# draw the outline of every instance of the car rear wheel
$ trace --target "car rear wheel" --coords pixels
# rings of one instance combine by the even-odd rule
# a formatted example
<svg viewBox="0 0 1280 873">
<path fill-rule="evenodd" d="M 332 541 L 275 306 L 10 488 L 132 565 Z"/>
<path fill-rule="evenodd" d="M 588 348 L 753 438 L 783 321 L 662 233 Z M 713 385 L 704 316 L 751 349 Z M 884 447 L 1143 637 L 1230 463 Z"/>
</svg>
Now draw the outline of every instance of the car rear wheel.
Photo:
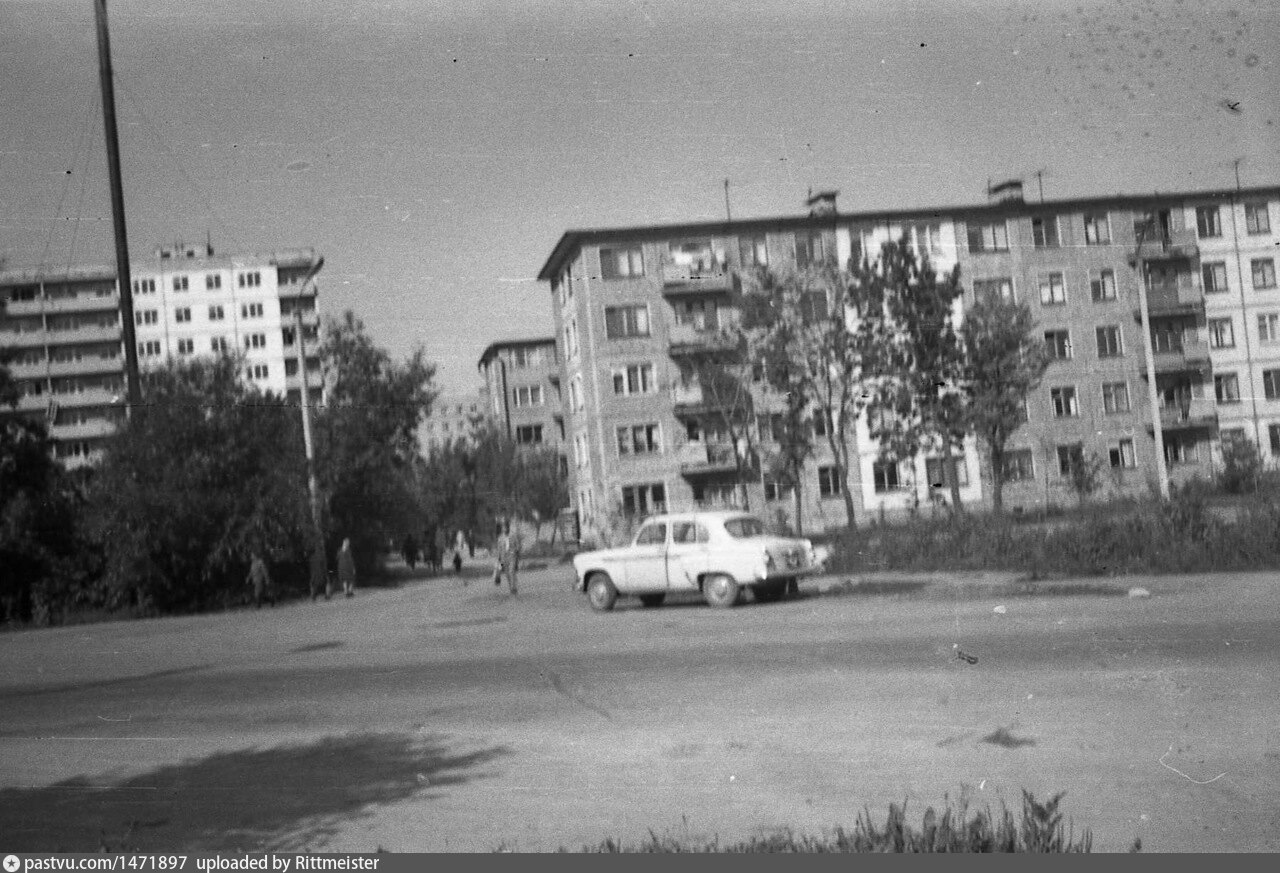
<svg viewBox="0 0 1280 873">
<path fill-rule="evenodd" d="M 725 574 L 713 574 L 706 578 L 703 585 L 703 594 L 706 601 L 710 606 L 718 608 L 728 608 L 735 605 L 739 597 L 740 587 L 732 577 Z"/>
<path fill-rule="evenodd" d="M 664 601 L 665 597 L 665 593 L 639 595 L 639 600 L 644 607 L 652 608 L 660 606 Z"/>
<path fill-rule="evenodd" d="M 595 573 L 588 582 L 587 589 L 588 599 L 593 610 L 602 612 L 611 610 L 615 604 L 618 596 L 616 588 L 607 574 L 601 573 Z"/>
</svg>

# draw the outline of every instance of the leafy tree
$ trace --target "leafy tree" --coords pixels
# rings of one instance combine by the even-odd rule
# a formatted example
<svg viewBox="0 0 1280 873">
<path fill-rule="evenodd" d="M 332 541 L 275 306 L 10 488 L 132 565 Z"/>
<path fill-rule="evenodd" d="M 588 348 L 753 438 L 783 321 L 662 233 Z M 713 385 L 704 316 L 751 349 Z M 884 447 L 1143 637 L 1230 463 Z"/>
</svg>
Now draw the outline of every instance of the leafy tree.
<svg viewBox="0 0 1280 873">
<path fill-rule="evenodd" d="M 1259 480 L 1263 472 L 1263 462 L 1257 446 L 1253 441 L 1244 438 L 1222 440 L 1222 468 L 1219 479 L 1221 486 L 1226 493 L 1237 494 L 1257 490 Z"/>
<path fill-rule="evenodd" d="M 334 553 L 343 538 L 350 538 L 361 575 L 374 572 L 387 542 L 419 529 L 417 490 L 414 485 L 414 465 L 417 454 L 417 428 L 438 393 L 432 388 L 435 366 L 426 362 L 421 348 L 402 363 L 394 362 L 386 351 L 376 345 L 359 319 L 349 310 L 340 320 L 327 322 L 320 352 L 328 400 L 317 416 L 317 473 L 327 505 L 329 552 Z"/>
<path fill-rule="evenodd" d="M 1003 512 L 1003 474 L 1005 449 L 1010 439 L 1026 420 L 1026 398 L 1039 384 L 1049 364 L 1048 351 L 1041 338 L 1035 336 L 1035 320 L 1028 306 L 991 294 L 978 299 L 967 312 L 960 329 L 965 353 L 960 379 L 968 395 L 967 420 L 969 427 L 982 439 L 988 450 L 993 474 L 993 510 L 997 515 Z"/>
<path fill-rule="evenodd" d="M 767 419 L 762 418 L 760 442 L 764 445 L 766 431 L 774 448 L 765 464 L 769 473 L 778 483 L 792 487 L 793 491 L 796 533 L 803 534 L 803 512 L 804 472 L 806 463 L 814 454 L 813 425 L 807 400 L 802 387 L 785 360 L 774 361 L 774 366 L 762 365 L 766 382 L 774 396 L 781 399 L 782 412 L 768 414 Z"/>
<path fill-rule="evenodd" d="M 309 526 L 304 452 L 297 413 L 278 397 L 263 394 L 241 380 L 236 359 L 227 357 L 172 363 L 143 375 L 145 401 L 112 437 L 90 488 L 89 518 L 106 560 L 99 593 L 105 606 L 148 613 L 181 611 L 229 604 L 243 596 L 244 575 L 251 552 L 260 548 L 270 561 L 305 566 Z"/>
<path fill-rule="evenodd" d="M 918 260 L 906 236 L 898 241 L 884 243 L 878 262 L 865 262 L 853 269 L 853 283 L 870 289 L 873 299 L 883 299 L 892 340 L 881 347 L 877 367 L 882 377 L 877 394 L 877 405 L 893 414 L 873 418 L 871 436 L 881 442 L 885 454 L 896 460 L 915 459 L 923 450 L 939 449 L 944 473 L 955 510 L 962 508 L 957 467 L 968 427 L 965 395 L 959 384 L 963 375 L 963 350 L 956 324 L 956 303 L 963 293 L 959 280 L 959 265 L 944 277 L 938 274 L 927 257 Z"/>
<path fill-rule="evenodd" d="M 557 528 L 556 524 L 560 511 L 569 506 L 569 497 L 567 480 L 563 472 L 559 453 L 550 447 L 526 452 L 523 459 L 524 473 L 522 478 L 523 502 L 526 513 L 535 521 L 535 540 L 539 537 L 542 521 L 549 521 L 553 524 L 552 542 L 555 537 Z"/>
<path fill-rule="evenodd" d="M 750 509 L 747 482 L 754 471 L 755 441 L 752 429 L 756 406 L 752 388 L 752 363 L 748 353 L 748 339 L 740 324 L 721 324 L 717 331 L 716 341 L 685 355 L 682 372 L 687 383 L 698 388 L 701 392 L 706 413 L 702 418 L 705 424 L 722 429 L 732 449 L 735 469 L 734 476 L 744 507 Z"/>
<path fill-rule="evenodd" d="M 1101 487 L 1105 463 L 1096 452 L 1085 452 L 1081 445 L 1071 447 L 1069 484 L 1077 496 L 1081 507 L 1089 497 Z"/>
<path fill-rule="evenodd" d="M 871 364 L 887 340 L 883 300 L 876 297 L 879 285 L 854 283 L 831 262 L 777 272 L 761 271 L 745 279 L 744 320 L 751 332 L 752 346 L 772 372 L 785 373 L 789 383 L 803 398 L 810 417 L 826 417 L 825 431 L 839 477 L 849 528 L 856 528 L 854 500 L 850 485 L 852 431 L 870 396 L 875 377 Z"/>
</svg>

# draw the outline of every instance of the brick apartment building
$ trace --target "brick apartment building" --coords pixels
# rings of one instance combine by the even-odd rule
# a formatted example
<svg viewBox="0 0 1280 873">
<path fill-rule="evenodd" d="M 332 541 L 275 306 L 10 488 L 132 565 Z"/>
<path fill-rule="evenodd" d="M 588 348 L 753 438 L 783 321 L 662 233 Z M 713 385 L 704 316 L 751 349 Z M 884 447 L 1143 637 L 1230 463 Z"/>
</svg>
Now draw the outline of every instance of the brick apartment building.
<svg viewBox="0 0 1280 873">
<path fill-rule="evenodd" d="M 551 447 L 563 454 L 565 428 L 562 400 L 561 367 L 555 337 L 494 342 L 485 349 L 477 364 L 483 381 L 482 395 L 485 399 L 487 412 L 518 445 Z"/>
<path fill-rule="evenodd" d="M 141 369 L 170 359 L 233 351 L 242 354 L 245 379 L 268 391 L 298 399 L 302 381 L 298 366 L 299 341 L 305 351 L 309 395 L 318 402 L 322 394 L 317 346 L 319 322 L 316 283 L 301 284 L 319 259 L 310 248 L 270 254 L 215 256 L 210 245 L 162 248 L 131 266 L 136 338 Z M 94 460 L 123 414 L 124 374 L 119 303 L 114 266 L 82 266 L 59 270 L 9 270 L 0 272 L 0 345 L 17 350 L 10 370 L 22 393 L 17 412 L 47 417 L 56 456 L 72 467 Z M 296 313 L 302 313 L 302 338 L 297 337 Z"/>
<path fill-rule="evenodd" d="M 429 451 L 459 439 L 470 440 L 478 424 L 487 418 L 487 404 L 482 393 L 442 393 L 435 400 L 419 427 L 419 444 L 424 451 Z"/>
<path fill-rule="evenodd" d="M 1156 401 L 1170 477 L 1175 481 L 1210 475 L 1221 439 L 1250 439 L 1271 459 L 1280 458 L 1280 294 L 1274 274 L 1280 187 L 1025 202 L 1016 184 L 989 203 L 933 209 L 838 213 L 834 193 L 811 198 L 809 215 L 763 219 L 569 231 L 561 237 L 538 276 L 550 285 L 565 391 L 565 423 L 573 502 L 586 529 L 605 527 L 610 514 L 738 503 L 734 451 L 690 376 L 687 356 L 716 342 L 718 327 L 734 319 L 743 268 L 829 260 L 842 264 L 904 234 L 942 270 L 959 264 L 967 304 L 979 293 L 1002 293 L 1028 302 L 1055 357 L 1040 387 L 1027 400 L 1027 422 L 1014 439 L 1003 475 L 1007 503 L 1022 507 L 1071 501 L 1070 473 L 1082 456 L 1102 459 L 1107 493 L 1148 493 L 1156 478 L 1154 431 L 1140 318 L 1140 281 L 1148 291 Z M 938 480 L 939 460 L 925 457 L 903 464 L 883 463 L 862 421 L 858 424 L 851 484 L 859 517 L 897 515 L 929 502 Z M 802 490 L 806 529 L 843 524 L 844 510 L 828 451 L 820 438 Z M 978 445 L 970 441 L 960 470 L 965 502 L 986 501 L 992 474 Z M 753 510 L 790 512 L 791 496 L 765 478 L 746 489 Z M 760 395 L 758 410 L 769 413 L 770 399 Z M 767 427 L 754 434 L 768 448 Z"/>
</svg>

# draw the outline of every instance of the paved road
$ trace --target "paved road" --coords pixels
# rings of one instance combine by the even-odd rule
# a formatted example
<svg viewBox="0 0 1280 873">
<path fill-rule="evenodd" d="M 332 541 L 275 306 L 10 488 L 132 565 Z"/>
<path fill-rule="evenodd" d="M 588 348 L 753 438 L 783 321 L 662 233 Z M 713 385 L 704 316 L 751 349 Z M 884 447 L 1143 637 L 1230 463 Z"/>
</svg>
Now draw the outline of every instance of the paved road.
<svg viewBox="0 0 1280 873">
<path fill-rule="evenodd" d="M 735 839 L 783 825 L 817 834 L 905 798 L 916 822 L 926 805 L 967 791 L 978 805 L 1019 804 L 1022 787 L 1041 797 L 1066 790 L 1065 811 L 1105 850 L 1124 850 L 1139 836 L 1148 850 L 1280 850 L 1280 583 L 1263 574 L 1140 580 L 1155 595 L 1147 600 L 1108 595 L 1136 582 L 1059 584 L 1052 596 L 1030 597 L 945 577 L 888 578 L 845 595 L 718 611 L 693 603 L 594 615 L 568 587 L 565 567 L 526 573 L 516 600 L 476 577 L 465 587 L 452 576 L 361 593 L 354 599 L 235 613 L 0 635 L 0 830 L 2 850 L 189 849 L 437 850 L 548 849 L 655 831 Z M 978 662 L 957 659 L 956 646 Z"/>
</svg>

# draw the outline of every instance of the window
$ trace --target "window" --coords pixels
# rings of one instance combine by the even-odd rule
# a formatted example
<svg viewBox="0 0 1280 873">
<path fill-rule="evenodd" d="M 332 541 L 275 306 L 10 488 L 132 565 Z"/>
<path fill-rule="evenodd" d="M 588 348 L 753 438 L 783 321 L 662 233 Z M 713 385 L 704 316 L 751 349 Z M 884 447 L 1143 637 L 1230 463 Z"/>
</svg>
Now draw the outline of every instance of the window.
<svg viewBox="0 0 1280 873">
<path fill-rule="evenodd" d="M 828 410 L 815 410 L 812 415 L 811 419 L 812 435 L 816 438 L 822 438 L 827 436 L 830 429 L 830 414 Z"/>
<path fill-rule="evenodd" d="M 191 320 L 191 311 L 189 307 L 183 307 L 175 309 L 174 313 L 174 318 L 176 323 L 189 323 Z"/>
<path fill-rule="evenodd" d="M 1123 355 L 1122 336 L 1120 326 L 1098 326 L 1096 330 L 1096 337 L 1099 358 L 1116 357 Z"/>
<path fill-rule="evenodd" d="M 247 372 L 250 379 L 264 379 L 268 378 L 268 365 L 264 364 L 253 364 L 248 368 Z"/>
<path fill-rule="evenodd" d="M 512 390 L 513 400 L 513 404 L 516 408 L 520 408 L 532 406 L 541 406 L 544 402 L 544 396 L 541 384 L 533 386 L 518 386 Z"/>
<path fill-rule="evenodd" d="M 570 382 L 569 390 L 570 410 L 577 413 L 583 409 L 583 401 L 582 380 L 580 375 L 575 375 Z"/>
<path fill-rule="evenodd" d="M 790 485 L 780 481 L 772 477 L 765 477 L 763 481 L 764 496 L 767 501 L 777 501 L 790 500 L 794 498 L 794 488 Z"/>
<path fill-rule="evenodd" d="M 942 458 L 926 458 L 926 476 L 931 488 L 942 489 L 951 487 L 946 483 L 946 475 Z M 960 487 L 965 487 L 969 486 L 967 462 L 963 456 L 955 458 L 957 479 Z"/>
<path fill-rule="evenodd" d="M 941 225 L 936 223 L 915 223 L 904 228 L 904 233 L 911 245 L 913 251 L 921 261 L 926 258 L 932 260 L 944 254 L 941 242 Z"/>
<path fill-rule="evenodd" d="M 1061 418 L 1066 417 L 1075 417 L 1079 415 L 1075 387 L 1057 387 L 1051 389 L 1051 400 L 1055 417 Z"/>
<path fill-rule="evenodd" d="M 661 483 L 652 483 L 627 486 L 622 487 L 623 512 L 628 515 L 645 514 L 664 511 L 665 507 L 665 486 Z"/>
<path fill-rule="evenodd" d="M 1264 395 L 1267 400 L 1275 400 L 1280 399 L 1280 369 L 1263 370 L 1263 379 Z"/>
<path fill-rule="evenodd" d="M 179 355 L 189 355 L 194 353 L 194 340 L 190 338 L 181 338 L 177 340 L 177 351 Z"/>
<path fill-rule="evenodd" d="M 1208 328 L 1210 347 L 1216 349 L 1231 348 L 1235 347 L 1233 328 L 1233 320 L 1229 317 L 1208 319 Z"/>
<path fill-rule="evenodd" d="M 1003 463 L 1002 477 L 1005 482 L 1029 481 L 1034 480 L 1034 466 L 1032 449 L 1019 449 L 1005 452 L 1002 459 Z"/>
<path fill-rule="evenodd" d="M 1280 335 L 1280 313 L 1264 313 L 1257 316 L 1259 337 L 1261 343 L 1274 343 Z"/>
<path fill-rule="evenodd" d="M 652 364 L 640 364 L 628 366 L 624 369 L 613 371 L 612 375 L 613 391 L 615 395 L 624 396 L 653 393 L 656 389 Z"/>
<path fill-rule="evenodd" d="M 245 336 L 245 349 L 257 349 L 266 347 L 266 338 L 264 334 L 256 333 Z"/>
<path fill-rule="evenodd" d="M 188 277 L 184 275 L 185 276 L 174 276 L 172 282 L 173 290 L 176 292 L 184 292 L 188 290 L 189 284 Z"/>
<path fill-rule="evenodd" d="M 1084 217 L 1085 240 L 1087 245 L 1108 245 L 1111 241 L 1111 234 L 1108 214 L 1104 212 L 1085 212 Z"/>
<path fill-rule="evenodd" d="M 1056 450 L 1059 473 L 1061 477 L 1071 477 L 1073 473 L 1083 462 L 1083 446 L 1079 443 L 1058 446 Z"/>
<path fill-rule="evenodd" d="M 515 439 L 517 444 L 522 445 L 540 445 L 543 441 L 543 425 L 539 424 L 533 424 L 531 425 L 521 425 L 516 427 L 515 432 Z"/>
<path fill-rule="evenodd" d="M 1266 234 L 1270 232 L 1270 224 L 1267 203 L 1251 203 L 1245 205 L 1245 213 L 1247 233 L 1251 235 Z"/>
<path fill-rule="evenodd" d="M 1007 226 L 1005 221 L 986 223 L 969 223 L 967 231 L 969 250 L 973 252 L 1009 251 Z"/>
<path fill-rule="evenodd" d="M 1092 301 L 1097 302 L 1115 300 L 1117 295 L 1115 276 L 1113 270 L 1100 270 L 1096 276 L 1091 277 L 1090 284 Z"/>
<path fill-rule="evenodd" d="M 156 289 L 156 285 L 155 280 L 151 278 L 139 279 L 133 282 L 133 289 L 135 293 L 144 294 L 155 293 Z"/>
<path fill-rule="evenodd" d="M 653 454 L 662 452 L 661 433 L 660 426 L 655 423 L 617 427 L 616 435 L 619 456 Z"/>
<path fill-rule="evenodd" d="M 225 316 L 224 307 L 221 305 L 212 305 L 208 307 L 208 321 L 219 321 L 224 320 Z"/>
<path fill-rule="evenodd" d="M 150 340 L 138 343 L 138 353 L 139 357 L 158 357 L 161 353 L 161 343 L 157 340 Z"/>
<path fill-rule="evenodd" d="M 841 484 L 836 465 L 818 466 L 817 473 L 820 498 L 831 498 L 841 495 Z"/>
<path fill-rule="evenodd" d="M 641 305 L 606 307 L 605 312 L 606 334 L 609 339 L 616 339 L 632 337 L 646 337 L 650 335 L 649 317 L 647 306 Z"/>
<path fill-rule="evenodd" d="M 1205 294 L 1222 293 L 1229 290 L 1225 262 L 1204 262 L 1202 266 L 1202 274 L 1203 286 Z"/>
<path fill-rule="evenodd" d="M 512 362 L 514 367 L 519 368 L 524 368 L 538 366 L 544 364 L 544 349 L 539 347 L 532 347 L 530 348 L 520 347 L 512 350 Z"/>
<path fill-rule="evenodd" d="M 138 325 L 154 325 L 158 323 L 158 312 L 155 310 L 140 310 L 135 312 L 135 323 Z"/>
<path fill-rule="evenodd" d="M 215 337 L 211 339 L 211 352 L 215 354 L 224 354 L 228 352 L 229 345 L 226 337 Z"/>
<path fill-rule="evenodd" d="M 1133 439 L 1121 439 L 1117 444 L 1110 446 L 1108 453 L 1111 468 L 1136 468 L 1136 460 Z"/>
<path fill-rule="evenodd" d="M 566 358 L 573 359 L 577 357 L 579 351 L 578 332 L 576 318 L 574 318 L 569 321 L 564 330 L 565 348 Z"/>
<path fill-rule="evenodd" d="M 577 433 L 574 439 L 574 454 L 575 464 L 578 468 L 582 468 L 588 464 L 587 437 L 585 433 Z"/>
<path fill-rule="evenodd" d="M 1240 403 L 1238 377 L 1236 373 L 1222 373 L 1214 375 L 1215 400 L 1219 403 Z"/>
<path fill-rule="evenodd" d="M 1059 247 L 1058 221 L 1056 215 L 1047 217 L 1032 217 L 1032 230 L 1034 248 L 1044 248 Z"/>
<path fill-rule="evenodd" d="M 251 271 L 238 274 L 237 281 L 238 287 L 243 288 L 255 288 L 261 286 L 261 274 L 257 271 Z"/>
<path fill-rule="evenodd" d="M 990 296 L 997 295 L 1002 299 L 1010 301 L 1015 300 L 1013 281 L 1008 276 L 999 278 L 979 279 L 973 280 L 973 288 L 975 299 L 984 299 Z"/>
<path fill-rule="evenodd" d="M 1040 300 L 1043 305 L 1056 305 L 1065 304 L 1066 300 L 1064 277 L 1062 273 L 1055 272 L 1044 275 L 1039 280 Z"/>
<path fill-rule="evenodd" d="M 666 544 L 667 534 L 667 523 L 655 522 L 657 523 L 647 524 L 642 527 L 636 536 L 635 541 L 635 545 L 655 545 L 660 546 Z"/>
<path fill-rule="evenodd" d="M 796 233 L 795 238 L 795 258 L 797 265 L 802 267 L 819 264 L 826 260 L 824 239 L 822 233 L 813 232 L 809 233 Z"/>
<path fill-rule="evenodd" d="M 739 256 L 741 265 L 745 267 L 768 265 L 767 241 L 765 236 L 742 237 L 739 241 Z"/>
<path fill-rule="evenodd" d="M 1252 259 L 1251 264 L 1253 287 L 1259 290 L 1276 288 L 1276 273 L 1273 259 Z"/>
<path fill-rule="evenodd" d="M 672 542 L 678 544 L 692 544 L 709 542 L 709 531 L 704 525 L 693 522 L 674 522 L 672 526 Z"/>
<path fill-rule="evenodd" d="M 1197 230 L 1199 238 L 1209 238 L 1220 237 L 1222 233 L 1218 206 L 1196 207 Z"/>
<path fill-rule="evenodd" d="M 258 318 L 263 317 L 264 311 L 263 304 L 259 302 L 243 304 L 241 308 L 241 318 Z"/>
<path fill-rule="evenodd" d="M 1270 424 L 1268 427 L 1269 441 L 1271 453 L 1274 456 L 1280 455 L 1280 424 Z"/>
<path fill-rule="evenodd" d="M 1170 466 L 1195 463 L 1197 455 L 1197 448 L 1194 440 L 1186 436 L 1167 434 L 1164 443 L 1166 462 Z"/>
<path fill-rule="evenodd" d="M 1044 332 L 1044 339 L 1050 358 L 1056 360 L 1072 359 L 1072 349 L 1069 330 L 1056 330 Z"/>
<path fill-rule="evenodd" d="M 875 493 L 885 493 L 902 488 L 899 465 L 896 461 L 877 461 L 872 464 L 873 483 Z"/>
<path fill-rule="evenodd" d="M 216 290 L 221 288 L 221 274 L 206 274 L 205 281 L 207 290 Z"/>
<path fill-rule="evenodd" d="M 1127 413 L 1131 411 L 1130 399 L 1126 382 L 1114 382 L 1112 383 L 1103 383 L 1102 390 L 1104 413 L 1109 415 Z"/>
<path fill-rule="evenodd" d="M 600 248 L 601 274 L 603 279 L 616 279 L 644 275 L 643 258 L 641 248 L 637 246 L 624 248 Z"/>
</svg>

